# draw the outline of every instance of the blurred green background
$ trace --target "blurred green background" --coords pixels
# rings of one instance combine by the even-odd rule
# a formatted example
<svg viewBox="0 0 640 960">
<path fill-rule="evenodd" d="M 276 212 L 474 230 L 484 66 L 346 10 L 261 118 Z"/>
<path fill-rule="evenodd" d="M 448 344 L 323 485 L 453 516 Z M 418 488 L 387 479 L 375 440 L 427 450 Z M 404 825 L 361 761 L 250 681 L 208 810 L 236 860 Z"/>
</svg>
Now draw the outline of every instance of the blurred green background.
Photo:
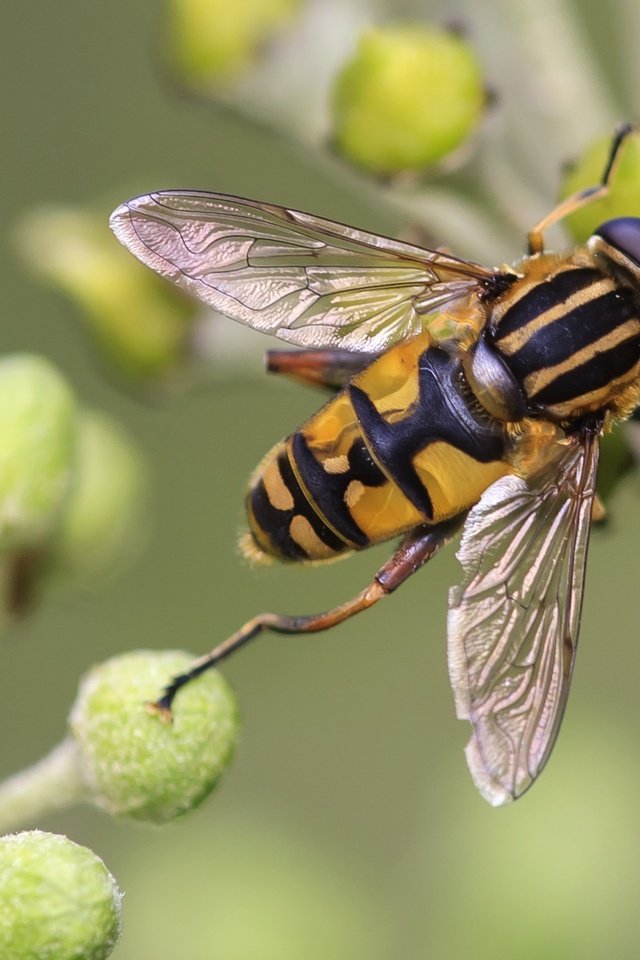
<svg viewBox="0 0 640 960">
<path fill-rule="evenodd" d="M 447 590 L 459 574 L 452 549 L 377 609 L 327 635 L 304 639 L 267 637 L 224 666 L 241 704 L 244 731 L 237 757 L 219 790 L 200 811 L 168 829 L 142 829 L 82 808 L 47 818 L 39 827 L 66 834 L 100 853 L 126 893 L 123 938 L 113 957 L 248 960 L 397 960 L 409 958 L 584 958 L 637 956 L 639 938 L 640 830 L 636 804 L 640 794 L 638 605 L 639 481 L 631 475 L 613 496 L 610 524 L 593 536 L 579 656 L 568 713 L 550 765 L 531 793 L 510 808 L 494 811 L 475 793 L 462 753 L 469 729 L 456 721 L 446 674 L 445 633 Z M 39 758 L 61 737 L 78 678 L 92 663 L 134 647 L 180 647 L 201 653 L 261 609 L 309 613 L 337 603 L 358 591 L 389 553 L 383 547 L 326 569 L 248 569 L 236 552 L 246 477 L 269 447 L 313 411 L 323 398 L 301 387 L 262 378 L 257 354 L 240 369 L 214 371 L 194 389 L 156 404 L 141 402 L 95 360 L 71 303 L 32 280 L 13 252 L 10 232 L 23 212 L 42 202 L 91 203 L 108 210 L 127 196 L 157 188 L 194 186 L 262 198 L 389 233 L 399 225 L 388 211 L 301 147 L 225 108 L 177 95 L 159 65 L 163 7 L 145 0 L 23 2 L 3 5 L 0 66 L 3 109 L 2 270 L 2 349 L 42 352 L 60 366 L 84 403 L 107 410 L 126 424 L 148 458 L 153 479 L 152 532 L 146 552 L 127 573 L 95 594 L 54 597 L 1 643 L 0 698 L 4 732 L 1 769 L 6 775 Z M 505 3 L 469 2 L 454 11 L 466 24 L 503 104 L 508 143 L 521 142 L 543 215 L 575 132 L 577 151 L 609 121 L 638 113 L 631 81 L 640 20 L 632 2 L 569 4 L 593 54 L 603 103 L 562 103 L 563 37 L 547 23 L 560 81 L 555 100 L 537 102 L 539 74 L 510 35 Z M 453 13 L 446 5 L 397 3 L 392 10 L 442 20 Z M 544 12 L 566 9 L 558 3 L 540 3 L 540 30 L 544 38 Z M 498 254 L 512 260 L 522 249 L 511 247 Z"/>
</svg>

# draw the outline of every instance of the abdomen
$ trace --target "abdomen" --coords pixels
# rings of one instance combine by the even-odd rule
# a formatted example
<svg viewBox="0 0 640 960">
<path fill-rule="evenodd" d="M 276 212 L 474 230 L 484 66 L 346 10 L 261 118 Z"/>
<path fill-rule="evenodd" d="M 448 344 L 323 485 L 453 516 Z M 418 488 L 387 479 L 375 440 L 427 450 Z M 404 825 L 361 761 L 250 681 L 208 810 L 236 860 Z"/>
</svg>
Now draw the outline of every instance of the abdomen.
<svg viewBox="0 0 640 960">
<path fill-rule="evenodd" d="M 434 524 L 463 512 L 476 502 L 487 487 L 510 469 L 506 461 L 508 441 L 504 427 L 470 403 L 458 361 L 431 345 L 426 334 L 394 347 L 376 360 L 298 430 L 269 453 L 252 480 L 247 500 L 251 537 L 261 553 L 289 560 L 326 560 L 400 535 L 423 523 Z"/>
</svg>

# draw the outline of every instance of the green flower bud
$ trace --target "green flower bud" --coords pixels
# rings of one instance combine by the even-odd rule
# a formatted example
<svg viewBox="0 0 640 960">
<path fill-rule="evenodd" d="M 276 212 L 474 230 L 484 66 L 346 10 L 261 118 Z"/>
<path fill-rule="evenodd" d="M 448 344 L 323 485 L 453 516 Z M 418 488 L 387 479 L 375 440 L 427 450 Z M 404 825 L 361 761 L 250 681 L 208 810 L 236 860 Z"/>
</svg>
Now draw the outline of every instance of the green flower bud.
<svg viewBox="0 0 640 960">
<path fill-rule="evenodd" d="M 37 356 L 13 355 L 0 359 L 0 549 L 17 548 L 36 544 L 48 535 L 57 519 L 71 481 L 75 433 L 75 410 L 73 396 L 65 381 L 49 362 Z"/>
<path fill-rule="evenodd" d="M 563 221 L 568 231 L 576 242 L 583 244 L 601 224 L 612 218 L 627 216 L 640 217 L 640 131 L 635 131 L 624 142 L 607 196 L 603 199 L 590 203 Z M 562 181 L 560 195 L 562 199 L 584 188 L 595 186 L 600 182 L 611 148 L 611 133 L 592 144 L 565 174 Z"/>
<path fill-rule="evenodd" d="M 17 232 L 17 241 L 23 257 L 39 274 L 65 292 L 81 306 L 84 318 L 93 334 L 113 361 L 127 374 L 140 379 L 155 379 L 172 374 L 182 363 L 191 320 L 195 314 L 195 306 L 166 283 L 138 263 L 115 241 L 108 227 L 106 216 L 95 217 L 83 211 L 62 207 L 33 210 L 22 222 Z"/>
<path fill-rule="evenodd" d="M 459 147 L 475 126 L 481 116 L 486 99 L 481 69 L 471 48 L 458 36 L 450 32 L 415 24 L 398 27 L 372 28 L 361 37 L 356 53 L 337 78 L 333 100 L 334 140 L 337 148 L 351 161 L 379 173 L 392 173 L 429 167 Z"/>
<path fill-rule="evenodd" d="M 114 880 L 103 863 L 94 853 L 62 836 L 34 831 L 0 837 L 0 956 L 6 960 L 102 960 L 110 955 L 119 935 L 121 896 Z"/>
<path fill-rule="evenodd" d="M 55 571 L 77 579 L 91 579 L 113 572 L 141 543 L 146 526 L 143 507 L 144 494 L 146 490 L 146 474 L 141 457 L 126 434 L 115 421 L 94 411 L 82 411 L 78 418 L 76 463 L 71 490 L 52 549 L 52 559 Z"/>
<path fill-rule="evenodd" d="M 95 668 L 84 679 L 70 717 L 70 729 L 79 749 L 83 775 L 95 802 L 112 814 L 157 823 L 167 822 L 197 806 L 214 788 L 232 756 L 238 727 L 237 709 L 232 693 L 223 678 L 214 671 L 209 671 L 182 689 L 173 706 L 173 723 L 168 723 L 145 708 L 146 704 L 157 699 L 171 678 L 184 671 L 194 660 L 189 654 L 175 651 L 160 652 L 138 651 L 111 659 Z"/>
<path fill-rule="evenodd" d="M 284 26 L 292 19 L 300 7 L 302 0 L 243 0 L 231 3 L 226 0 L 171 0 L 167 34 L 169 38 L 169 56 L 188 84 L 198 87 L 217 86 L 235 78 L 252 65 L 262 47 Z"/>
</svg>

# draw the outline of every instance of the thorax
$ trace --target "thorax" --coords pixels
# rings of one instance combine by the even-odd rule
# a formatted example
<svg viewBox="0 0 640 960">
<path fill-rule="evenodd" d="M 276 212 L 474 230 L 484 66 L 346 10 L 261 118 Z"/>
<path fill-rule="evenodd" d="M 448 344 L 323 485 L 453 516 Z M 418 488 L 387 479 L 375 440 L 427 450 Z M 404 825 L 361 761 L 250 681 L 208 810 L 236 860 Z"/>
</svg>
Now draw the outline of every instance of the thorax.
<svg viewBox="0 0 640 960">
<path fill-rule="evenodd" d="M 630 284 L 626 284 L 585 248 L 580 248 L 570 257 L 542 255 L 525 259 L 516 268 L 519 277 L 488 308 L 486 325 L 482 334 L 483 346 L 501 359 L 521 390 L 527 416 L 545 416 L 557 422 L 563 422 L 592 413 L 608 410 L 615 414 L 624 414 L 637 403 L 640 377 L 640 306 L 636 292 Z"/>
</svg>

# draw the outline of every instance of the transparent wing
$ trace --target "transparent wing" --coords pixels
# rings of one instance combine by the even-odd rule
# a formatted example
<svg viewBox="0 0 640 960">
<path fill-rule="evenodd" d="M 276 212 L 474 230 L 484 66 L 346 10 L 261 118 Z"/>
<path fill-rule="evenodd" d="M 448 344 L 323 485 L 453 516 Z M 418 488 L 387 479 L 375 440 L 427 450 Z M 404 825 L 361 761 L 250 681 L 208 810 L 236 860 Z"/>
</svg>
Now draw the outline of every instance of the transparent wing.
<svg viewBox="0 0 640 960">
<path fill-rule="evenodd" d="M 495 278 L 495 271 L 447 255 L 384 238 L 303 213 L 225 195 L 187 191 L 172 191 L 140 196 L 116 208 L 109 222 L 117 237 L 139 260 L 189 293 L 232 318 L 264 332 L 305 347 L 337 347 L 374 352 L 423 329 L 427 315 L 467 295 L 474 288 Z"/>
<path fill-rule="evenodd" d="M 546 763 L 558 733 L 567 698 L 577 642 L 598 455 L 597 438 L 590 436 L 569 446 L 557 466 L 532 486 L 520 478 L 506 477 L 492 485 L 468 515 L 458 556 L 464 571 L 463 583 L 451 590 L 449 600 L 449 670 L 459 718 L 470 720 L 474 731 L 465 753 L 476 786 L 489 802 L 498 806 L 518 797 L 528 789 Z"/>
</svg>

